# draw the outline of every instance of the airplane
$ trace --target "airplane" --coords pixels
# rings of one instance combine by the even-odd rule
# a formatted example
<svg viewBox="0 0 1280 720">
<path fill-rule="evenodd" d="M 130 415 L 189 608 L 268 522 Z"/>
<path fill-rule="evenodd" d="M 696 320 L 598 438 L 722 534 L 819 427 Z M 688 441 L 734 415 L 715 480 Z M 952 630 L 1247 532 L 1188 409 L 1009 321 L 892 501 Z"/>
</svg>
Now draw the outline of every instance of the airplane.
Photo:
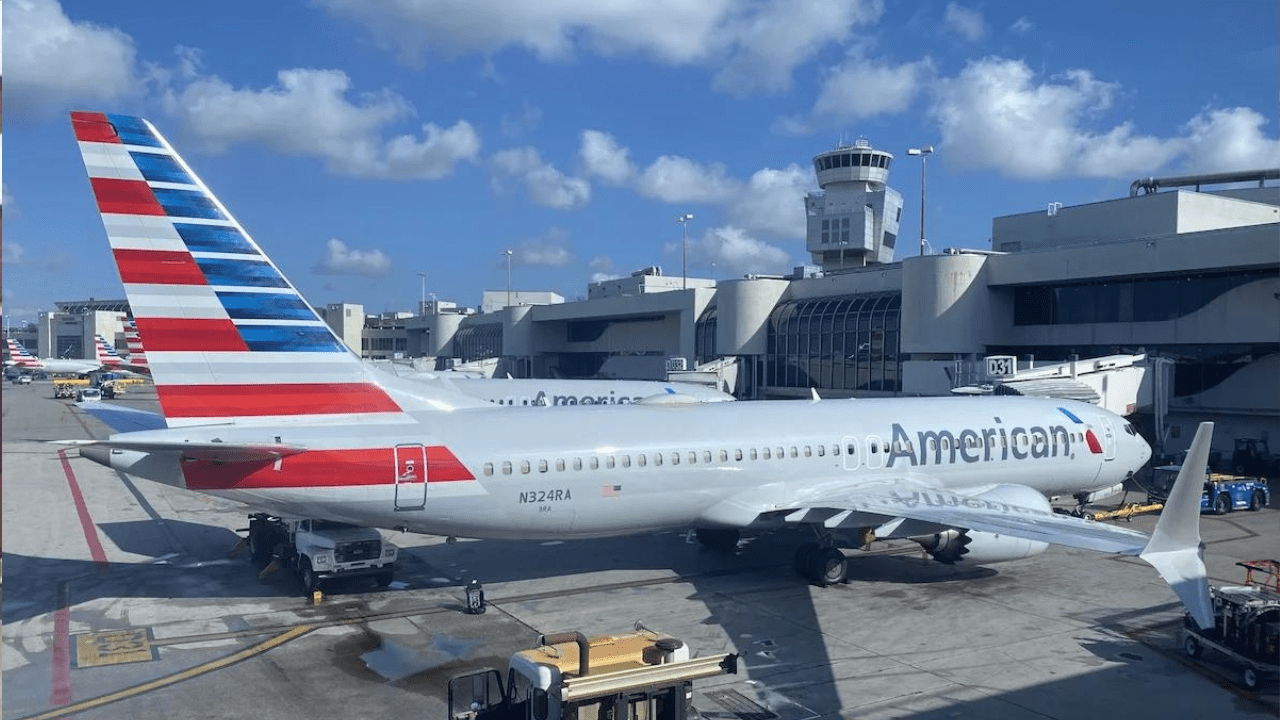
<svg viewBox="0 0 1280 720">
<path fill-rule="evenodd" d="M 149 369 L 146 365 L 145 357 L 143 356 L 141 365 L 134 365 L 135 358 L 131 354 L 127 361 L 119 355 L 113 344 L 109 342 L 101 335 L 95 335 L 95 342 L 98 360 L 101 364 L 103 370 L 124 375 L 136 377 L 149 374 Z"/>
<path fill-rule="evenodd" d="M 794 554 L 797 572 L 817 586 L 846 581 L 849 563 L 840 545 L 861 546 L 875 539 L 909 538 L 943 563 L 980 564 L 1031 557 L 1051 544 L 1138 556 L 1157 569 L 1203 628 L 1213 622 L 1204 564 L 1199 553 L 1199 495 L 1213 424 L 1202 424 L 1153 536 L 1053 512 L 1048 496 L 1096 491 L 1120 484 L 1150 459 L 1150 447 L 1124 418 L 1083 402 L 1028 397 L 958 397 L 505 408 L 373 370 L 344 345 L 152 124 L 140 117 L 75 111 L 72 124 L 135 321 L 146 342 L 165 427 L 76 442 L 80 456 L 131 475 L 240 502 L 278 516 L 324 518 L 389 529 L 455 537 L 531 540 L 604 537 L 692 527 L 707 546 L 736 546 L 739 532 L 802 527 L 814 534 Z"/>
<path fill-rule="evenodd" d="M 65 359 L 43 359 L 35 357 L 13 338 L 7 338 L 10 359 L 6 364 L 10 366 L 15 366 L 23 370 L 41 371 L 53 374 L 88 374 L 99 370 L 103 366 L 100 362 L 89 360 Z"/>
<path fill-rule="evenodd" d="M 692 383 L 636 380 L 586 379 L 480 378 L 445 372 L 418 371 L 393 363 L 377 362 L 373 367 L 412 381 L 430 383 L 502 406 L 619 405 L 681 401 L 714 402 L 735 401 L 732 395 L 711 387 Z"/>
</svg>

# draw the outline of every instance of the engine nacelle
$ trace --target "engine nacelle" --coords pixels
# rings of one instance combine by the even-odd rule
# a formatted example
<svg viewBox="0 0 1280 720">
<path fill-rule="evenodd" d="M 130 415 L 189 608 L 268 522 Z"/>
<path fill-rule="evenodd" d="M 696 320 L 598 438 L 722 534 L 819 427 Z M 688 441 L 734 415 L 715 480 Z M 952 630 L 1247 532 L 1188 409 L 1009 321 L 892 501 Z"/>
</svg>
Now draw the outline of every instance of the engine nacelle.
<svg viewBox="0 0 1280 720">
<path fill-rule="evenodd" d="M 984 564 L 1026 558 L 1042 553 L 1049 547 L 1046 542 L 1016 537 L 1005 534 L 965 529 L 951 529 L 934 535 L 910 538 L 918 543 L 935 559 L 945 564 L 954 564 L 962 561 L 967 564 Z M 1037 491 L 1025 486 L 1013 485 L 999 485 L 971 497 L 977 500 L 1013 505 L 1052 514 L 1052 507 L 1048 499 Z"/>
</svg>

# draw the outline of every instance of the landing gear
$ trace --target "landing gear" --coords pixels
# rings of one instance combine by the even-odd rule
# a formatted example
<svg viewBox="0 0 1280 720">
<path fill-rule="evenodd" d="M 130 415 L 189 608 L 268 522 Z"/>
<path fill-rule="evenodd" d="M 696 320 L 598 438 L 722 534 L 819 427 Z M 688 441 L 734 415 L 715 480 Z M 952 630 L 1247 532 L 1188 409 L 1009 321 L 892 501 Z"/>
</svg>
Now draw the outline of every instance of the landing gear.
<svg viewBox="0 0 1280 720">
<path fill-rule="evenodd" d="M 833 545 L 820 545 L 815 542 L 806 542 L 799 546 L 794 556 L 794 568 L 799 575 L 815 586 L 822 587 L 846 582 L 848 577 L 848 560 L 842 551 Z"/>
<path fill-rule="evenodd" d="M 696 530 L 695 534 L 699 543 L 708 548 L 721 552 L 730 553 L 736 550 L 740 537 L 740 530 L 733 528 L 702 528 Z"/>
</svg>

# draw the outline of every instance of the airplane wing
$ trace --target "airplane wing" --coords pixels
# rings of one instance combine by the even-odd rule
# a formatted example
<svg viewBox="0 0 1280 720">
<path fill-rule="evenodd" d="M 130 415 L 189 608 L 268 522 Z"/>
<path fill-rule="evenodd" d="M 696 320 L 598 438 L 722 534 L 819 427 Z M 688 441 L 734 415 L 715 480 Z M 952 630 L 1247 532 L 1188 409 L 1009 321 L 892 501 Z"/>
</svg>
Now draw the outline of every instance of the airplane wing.
<svg viewBox="0 0 1280 720">
<path fill-rule="evenodd" d="M 873 485 L 853 483 L 822 487 L 790 507 L 792 511 L 833 513 L 824 523 L 829 527 L 860 525 L 876 518 L 883 520 L 881 527 L 897 527 L 900 520 L 913 520 L 945 528 L 960 528 L 1007 535 L 1076 548 L 1131 555 L 1141 553 L 1148 541 L 1148 535 L 1114 526 L 1054 513 L 1042 494 L 1026 486 L 1003 484 L 960 489 L 937 489 L 918 477 L 882 478 Z"/>
<path fill-rule="evenodd" d="M 113 450 L 133 451 L 159 455 L 176 454 L 180 460 L 201 460 L 224 463 L 258 463 L 273 462 L 285 457 L 305 452 L 307 447 L 270 443 L 256 443 L 209 441 L 183 441 L 155 439 L 130 438 L 127 433 L 104 440 L 85 440 L 51 441 L 51 444 L 72 445 L 79 447 L 81 456 L 93 459 L 103 458 Z"/>
<path fill-rule="evenodd" d="M 131 432 L 166 428 L 167 424 L 161 414 L 124 406 L 99 401 L 97 402 L 78 402 L 76 407 L 104 423 L 117 432 Z"/>
</svg>

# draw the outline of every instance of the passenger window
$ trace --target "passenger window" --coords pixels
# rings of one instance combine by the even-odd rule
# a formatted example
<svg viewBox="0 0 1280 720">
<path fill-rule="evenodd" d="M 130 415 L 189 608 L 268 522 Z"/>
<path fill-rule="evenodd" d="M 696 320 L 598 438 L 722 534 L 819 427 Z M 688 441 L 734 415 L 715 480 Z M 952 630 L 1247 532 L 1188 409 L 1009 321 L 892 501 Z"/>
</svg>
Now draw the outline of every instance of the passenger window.
<svg viewBox="0 0 1280 720">
<path fill-rule="evenodd" d="M 808 458 L 812 456 L 812 450 L 811 446 L 806 445 L 803 449 L 804 457 Z"/>
<path fill-rule="evenodd" d="M 538 469 L 540 473 L 546 473 L 549 468 L 547 460 L 543 459 L 538 462 Z"/>
<path fill-rule="evenodd" d="M 798 458 L 798 448 L 795 446 L 791 446 L 790 451 L 790 458 Z"/>
<path fill-rule="evenodd" d="M 846 447 L 846 455 L 855 455 L 856 451 L 855 447 L 851 444 Z"/>
<path fill-rule="evenodd" d="M 751 448 L 749 451 L 750 460 L 754 461 L 757 460 L 757 451 L 755 448 Z"/>
<path fill-rule="evenodd" d="M 673 452 L 671 455 L 671 462 L 672 466 L 680 464 L 680 456 L 678 452 Z"/>
<path fill-rule="evenodd" d="M 654 462 L 655 466 L 663 466 L 663 455 L 660 453 L 655 453 Z"/>
<path fill-rule="evenodd" d="M 734 454 L 734 460 L 740 462 L 743 458 L 743 453 L 741 449 L 735 449 Z"/>
<path fill-rule="evenodd" d="M 493 475 L 494 469 L 492 462 L 488 462 L 483 465 L 483 474 L 487 476 Z"/>
<path fill-rule="evenodd" d="M 583 465 L 581 458 L 573 458 L 573 470 L 578 471 L 582 470 Z"/>
<path fill-rule="evenodd" d="M 599 458 L 596 456 L 592 456 L 589 460 L 589 466 L 590 470 L 597 470 L 599 467 Z"/>
<path fill-rule="evenodd" d="M 697 455 L 696 451 L 690 451 L 688 454 L 688 460 L 689 464 L 696 464 L 697 460 Z"/>
<path fill-rule="evenodd" d="M 766 447 L 762 449 L 762 459 L 767 460 L 771 459 L 771 452 L 770 448 Z"/>
<path fill-rule="evenodd" d="M 778 459 L 784 459 L 785 455 L 784 448 L 782 447 L 777 447 L 775 451 L 775 457 Z"/>
<path fill-rule="evenodd" d="M 702 457 L 704 463 L 712 463 L 712 453 L 708 450 L 703 452 L 703 459 Z"/>
<path fill-rule="evenodd" d="M 825 457 L 825 446 L 820 444 L 817 448 L 817 457 Z"/>
<path fill-rule="evenodd" d="M 724 463 L 728 461 L 728 453 L 724 450 L 720 450 L 719 455 L 719 462 Z"/>
<path fill-rule="evenodd" d="M 607 469 L 613 469 L 615 466 L 615 457 L 611 455 L 605 457 L 605 463 Z"/>
<path fill-rule="evenodd" d="M 520 472 L 523 474 L 527 474 L 531 471 L 531 467 L 530 462 L 526 460 L 527 461 L 521 461 L 520 468 Z"/>
<path fill-rule="evenodd" d="M 556 464 L 556 471 L 564 471 L 566 468 L 565 460 L 561 459 L 557 459 Z"/>
<path fill-rule="evenodd" d="M 647 462 L 645 454 L 641 454 L 637 456 L 637 467 L 645 467 Z"/>
<path fill-rule="evenodd" d="M 502 466 L 502 474 L 507 475 L 512 474 L 512 463 L 509 461 L 503 461 Z"/>
<path fill-rule="evenodd" d="M 834 445 L 833 446 L 832 451 L 832 455 L 835 456 L 839 456 L 840 454 L 840 447 L 838 444 Z"/>
<path fill-rule="evenodd" d="M 629 468 L 631 464 L 631 459 L 629 455 L 620 456 L 621 467 L 625 468 Z"/>
</svg>

